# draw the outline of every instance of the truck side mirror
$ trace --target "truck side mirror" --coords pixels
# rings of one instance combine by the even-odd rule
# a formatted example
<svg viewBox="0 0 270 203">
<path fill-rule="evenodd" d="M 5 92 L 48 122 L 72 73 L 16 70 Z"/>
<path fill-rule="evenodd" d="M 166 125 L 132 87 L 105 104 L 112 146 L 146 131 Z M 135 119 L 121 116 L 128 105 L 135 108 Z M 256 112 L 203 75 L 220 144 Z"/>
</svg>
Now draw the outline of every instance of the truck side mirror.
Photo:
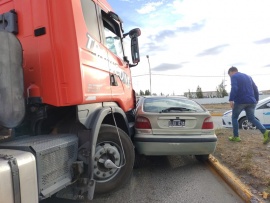
<svg viewBox="0 0 270 203">
<path fill-rule="evenodd" d="M 132 60 L 134 64 L 138 64 L 140 61 L 139 48 L 138 41 L 138 37 L 136 36 L 137 37 L 132 37 L 131 40 L 131 50 Z"/>
<path fill-rule="evenodd" d="M 133 64 L 130 64 L 130 67 L 133 67 L 137 65 L 140 61 L 139 49 L 138 38 L 141 34 L 141 30 L 138 28 L 136 28 L 129 31 L 129 32 L 124 34 L 124 37 L 128 35 L 131 39 L 131 52 Z"/>
</svg>

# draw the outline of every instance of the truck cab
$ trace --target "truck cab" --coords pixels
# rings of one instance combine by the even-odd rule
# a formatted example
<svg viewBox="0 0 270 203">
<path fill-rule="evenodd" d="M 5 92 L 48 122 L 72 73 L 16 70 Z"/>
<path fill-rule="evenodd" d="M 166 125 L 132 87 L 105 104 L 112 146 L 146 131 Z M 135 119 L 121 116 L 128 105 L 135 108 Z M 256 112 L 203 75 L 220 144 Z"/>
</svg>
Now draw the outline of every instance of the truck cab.
<svg viewBox="0 0 270 203">
<path fill-rule="evenodd" d="M 19 150 L 30 153 L 34 156 L 34 160 L 37 172 L 37 192 L 36 197 L 41 200 L 57 194 L 59 198 L 78 199 L 92 199 L 94 194 L 110 192 L 124 184 L 132 172 L 134 160 L 134 147 L 132 141 L 134 123 L 135 93 L 132 87 L 132 81 L 130 68 L 136 66 L 140 62 L 138 43 L 140 29 L 136 28 L 128 32 L 124 32 L 122 19 L 112 9 L 106 0 L 42 0 L 38 1 L 18 0 L 0 0 L 0 93 L 1 97 L 0 104 L 0 150 L 7 150 L 7 156 L 18 154 L 11 150 Z M 42 185 L 42 178 L 56 176 L 61 179 L 53 179 L 48 184 Z M 124 41 L 126 37 L 130 39 L 130 50 L 124 50 Z M 46 168 L 42 160 L 50 161 L 55 168 Z M 132 55 L 132 63 L 128 60 L 127 51 Z M 58 166 L 60 159 L 63 169 L 55 170 Z M 11 189 L 10 195 L 15 199 L 15 191 Z M 78 193 L 71 195 L 70 191 L 75 189 Z M 36 146 L 39 141 L 42 146 Z M 64 149 L 60 153 L 59 148 Z M 47 151 L 52 152 L 48 156 Z"/>
</svg>

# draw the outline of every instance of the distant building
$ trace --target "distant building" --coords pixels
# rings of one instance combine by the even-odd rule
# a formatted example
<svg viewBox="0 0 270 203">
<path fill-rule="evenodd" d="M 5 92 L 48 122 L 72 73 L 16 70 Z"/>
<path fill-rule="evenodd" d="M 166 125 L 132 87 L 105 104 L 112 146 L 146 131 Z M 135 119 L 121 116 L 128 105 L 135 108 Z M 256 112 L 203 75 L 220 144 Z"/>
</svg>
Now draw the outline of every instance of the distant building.
<svg viewBox="0 0 270 203">
<path fill-rule="evenodd" d="M 270 95 L 270 90 L 263 90 L 259 92 L 260 94 L 265 95 Z"/>
<path fill-rule="evenodd" d="M 206 91 L 202 92 L 204 98 L 215 98 L 219 97 L 218 94 L 218 92 L 216 91 Z M 185 97 L 192 98 L 197 98 L 197 92 L 185 92 L 184 95 Z"/>
<path fill-rule="evenodd" d="M 220 98 L 220 96 L 219 96 L 217 91 L 206 91 L 201 93 L 203 93 L 203 98 Z M 196 99 L 197 97 L 197 96 L 196 92 L 184 92 L 184 96 L 189 98 Z M 263 90 L 258 92 L 260 93 L 258 94 L 263 95 L 270 95 L 270 90 Z M 229 93 L 228 94 L 229 96 Z"/>
</svg>

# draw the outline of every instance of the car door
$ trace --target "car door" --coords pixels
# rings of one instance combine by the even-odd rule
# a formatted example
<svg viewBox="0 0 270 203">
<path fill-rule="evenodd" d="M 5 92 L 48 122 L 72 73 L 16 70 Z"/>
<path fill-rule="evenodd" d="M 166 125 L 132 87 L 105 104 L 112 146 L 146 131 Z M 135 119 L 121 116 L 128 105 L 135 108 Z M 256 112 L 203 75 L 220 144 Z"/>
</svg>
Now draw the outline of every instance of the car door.
<svg viewBox="0 0 270 203">
<path fill-rule="evenodd" d="M 261 106 L 259 110 L 260 110 L 263 118 L 263 123 L 262 121 L 263 125 L 267 128 L 270 128 L 270 101 L 267 102 Z"/>
</svg>

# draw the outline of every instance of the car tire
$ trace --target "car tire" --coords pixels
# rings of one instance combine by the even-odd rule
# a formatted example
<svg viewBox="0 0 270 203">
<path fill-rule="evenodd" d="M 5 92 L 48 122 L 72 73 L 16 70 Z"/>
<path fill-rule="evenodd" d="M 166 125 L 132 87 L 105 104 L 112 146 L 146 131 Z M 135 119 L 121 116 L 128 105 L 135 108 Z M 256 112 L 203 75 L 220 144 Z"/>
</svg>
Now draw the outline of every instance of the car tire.
<svg viewBox="0 0 270 203">
<path fill-rule="evenodd" d="M 239 122 L 239 129 L 247 130 L 252 129 L 250 130 L 255 130 L 256 128 L 256 126 L 255 126 L 251 123 L 248 121 L 247 117 L 244 117 L 240 119 Z"/>
<path fill-rule="evenodd" d="M 199 161 L 203 162 L 208 160 L 209 156 L 209 154 L 205 155 L 195 155 L 195 158 Z"/>
<path fill-rule="evenodd" d="M 119 128 L 118 127 L 118 131 L 115 126 L 107 125 L 102 125 L 99 133 L 96 148 L 95 160 L 101 160 L 109 159 L 116 165 L 120 166 L 120 168 L 113 169 L 109 169 L 105 167 L 103 163 L 98 161 L 95 161 L 94 168 L 94 178 L 96 181 L 95 193 L 100 194 L 111 192 L 119 188 L 125 184 L 129 179 L 132 174 L 135 156 L 134 147 L 132 142 L 130 138 L 124 131 Z M 109 155 L 107 151 L 103 153 L 102 150 L 106 148 L 111 151 Z M 118 141 L 120 136 L 121 141 L 122 142 Z M 117 135 L 119 131 L 119 136 Z"/>
</svg>

